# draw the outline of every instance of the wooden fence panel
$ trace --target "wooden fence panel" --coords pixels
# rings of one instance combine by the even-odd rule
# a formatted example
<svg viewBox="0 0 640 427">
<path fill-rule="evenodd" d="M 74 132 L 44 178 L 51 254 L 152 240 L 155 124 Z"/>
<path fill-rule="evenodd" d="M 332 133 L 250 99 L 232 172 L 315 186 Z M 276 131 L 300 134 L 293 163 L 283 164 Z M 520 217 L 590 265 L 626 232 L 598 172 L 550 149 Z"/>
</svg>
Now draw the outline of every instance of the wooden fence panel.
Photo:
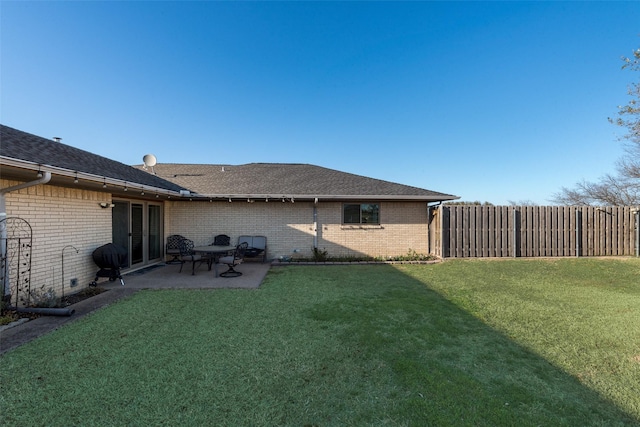
<svg viewBox="0 0 640 427">
<path fill-rule="evenodd" d="M 429 238 L 431 253 L 444 257 L 462 258 L 467 257 L 506 257 L 521 256 L 526 257 L 607 256 L 636 255 L 638 244 L 637 240 L 639 215 L 637 209 L 629 207 L 555 206 L 487 206 L 444 205 L 430 208 Z"/>
<path fill-rule="evenodd" d="M 467 252 L 469 257 L 477 257 L 476 250 L 478 246 L 478 242 L 476 240 L 477 225 L 476 222 L 476 209 L 472 205 L 467 211 L 469 216 L 468 223 L 472 226 L 469 230 L 468 237 L 468 245 L 466 246 Z"/>
<path fill-rule="evenodd" d="M 538 240 L 534 230 L 534 212 L 532 208 L 520 209 L 520 217 L 518 218 L 520 222 L 520 229 L 522 230 L 522 234 L 526 235 L 526 241 L 523 239 L 520 246 L 521 251 L 520 256 L 531 257 L 529 256 L 534 256 L 534 252 L 537 251 L 537 242 Z M 517 209 L 512 209 L 517 212 Z"/>
<path fill-rule="evenodd" d="M 633 211 L 631 207 L 625 207 L 624 210 L 623 222 L 622 227 L 624 231 L 622 236 L 619 239 L 619 251 L 635 251 L 634 243 L 635 243 L 633 236 L 634 236 L 634 215 Z M 637 228 L 639 224 L 635 224 Z"/>
<path fill-rule="evenodd" d="M 464 217 L 463 212 L 456 212 L 455 221 L 456 219 L 455 228 L 452 234 L 455 233 L 456 241 L 457 243 L 455 247 L 455 256 L 462 257 L 467 256 L 464 252 L 464 243 L 463 236 L 464 230 L 463 223 Z M 453 247 L 453 245 L 450 246 Z"/>
<path fill-rule="evenodd" d="M 500 241 L 500 250 L 497 256 L 505 257 L 509 256 L 508 251 L 509 222 L 508 219 L 508 211 L 505 206 L 503 207 L 497 212 L 500 217 L 501 228 L 500 229 L 501 236 Z"/>
<path fill-rule="evenodd" d="M 565 219 L 564 238 L 565 244 L 563 254 L 563 256 L 575 256 L 576 241 L 575 237 L 576 231 L 575 222 L 576 218 L 575 211 L 572 207 L 563 207 L 563 217 L 569 220 Z"/>
<path fill-rule="evenodd" d="M 587 247 L 586 256 L 597 256 L 596 251 L 597 231 L 600 225 L 599 222 L 599 217 L 595 215 L 595 211 L 593 207 L 586 207 L 587 219 L 587 226 L 585 229 L 587 232 Z"/>
</svg>

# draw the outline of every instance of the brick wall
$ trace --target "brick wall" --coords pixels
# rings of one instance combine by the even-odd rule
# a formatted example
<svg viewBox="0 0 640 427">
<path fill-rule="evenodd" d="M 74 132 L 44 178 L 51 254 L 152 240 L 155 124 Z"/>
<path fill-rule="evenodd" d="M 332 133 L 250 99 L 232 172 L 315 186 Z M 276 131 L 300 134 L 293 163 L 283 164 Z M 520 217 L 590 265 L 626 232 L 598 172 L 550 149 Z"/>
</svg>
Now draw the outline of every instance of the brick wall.
<svg viewBox="0 0 640 427">
<path fill-rule="evenodd" d="M 196 202 L 170 201 L 165 203 L 165 235 L 180 234 L 193 240 L 197 246 L 211 244 L 216 234 L 228 234 L 235 243 L 239 235 L 263 235 L 267 237 L 268 259 L 274 259 L 283 256 L 311 256 L 314 243 L 314 203 L 306 202 L 256 201 L 252 203 L 244 202 Z M 363 255 L 380 257 L 404 255 L 411 250 L 424 254 L 428 254 L 427 221 L 426 203 L 412 203 L 386 202 L 380 204 L 381 226 L 361 226 L 342 225 L 342 202 L 320 202 L 317 206 L 318 236 L 318 249 L 327 250 L 329 256 L 356 256 Z"/>
<path fill-rule="evenodd" d="M 261 235 L 267 237 L 268 252 L 267 257 L 270 259 L 289 254 L 295 249 L 300 248 L 310 252 L 313 245 L 313 204 L 300 202 L 293 203 L 277 201 L 248 203 L 249 202 L 181 202 L 165 202 L 165 235 L 180 234 L 194 241 L 196 245 L 206 245 L 212 243 L 215 235 L 226 234 L 231 237 L 231 242 L 235 243 L 240 235 Z"/>
<path fill-rule="evenodd" d="M 405 255 L 411 250 L 423 254 L 429 254 L 428 241 L 427 209 L 425 203 L 405 202 L 384 202 L 380 204 L 380 225 L 342 225 L 342 203 L 320 203 L 318 209 L 318 221 L 321 226 L 319 232 L 320 238 L 318 244 L 319 249 L 326 249 L 330 256 L 366 255 L 376 257 L 385 257 Z"/>
<path fill-rule="evenodd" d="M 27 221 L 32 228 L 31 289 L 53 288 L 59 297 L 63 292 L 62 263 L 62 249 L 68 245 L 73 245 L 79 252 L 68 247 L 64 252 L 64 294 L 76 292 L 86 287 L 93 280 L 98 269 L 91 256 L 96 248 L 111 241 L 111 209 L 102 209 L 98 202 L 111 202 L 110 194 L 46 185 L 40 185 L 5 194 L 7 217 L 20 217 Z M 0 186 L 4 188 L 20 183 L 0 179 Z M 78 278 L 78 286 L 73 288 L 69 287 L 71 278 Z"/>
</svg>

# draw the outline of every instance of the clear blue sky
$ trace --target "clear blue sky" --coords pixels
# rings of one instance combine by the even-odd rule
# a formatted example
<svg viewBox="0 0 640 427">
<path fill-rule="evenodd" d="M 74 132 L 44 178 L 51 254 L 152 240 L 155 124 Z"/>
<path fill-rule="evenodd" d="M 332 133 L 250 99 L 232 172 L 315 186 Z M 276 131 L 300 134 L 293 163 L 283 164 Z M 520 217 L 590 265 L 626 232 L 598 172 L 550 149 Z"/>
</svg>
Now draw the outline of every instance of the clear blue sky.
<svg viewBox="0 0 640 427">
<path fill-rule="evenodd" d="M 624 133 L 606 120 L 628 101 L 626 89 L 637 75 L 621 69 L 621 57 L 640 47 L 640 2 L 307 2 L 1 1 L 0 120 L 3 124 L 45 137 L 62 136 L 63 142 L 128 164 L 140 164 L 144 154 L 154 153 L 159 162 L 233 164 L 256 162 L 308 163 L 456 195 L 467 201 L 487 201 L 497 204 L 528 200 L 544 205 L 561 188 L 611 172 L 623 151 L 616 137 Z"/>
</svg>

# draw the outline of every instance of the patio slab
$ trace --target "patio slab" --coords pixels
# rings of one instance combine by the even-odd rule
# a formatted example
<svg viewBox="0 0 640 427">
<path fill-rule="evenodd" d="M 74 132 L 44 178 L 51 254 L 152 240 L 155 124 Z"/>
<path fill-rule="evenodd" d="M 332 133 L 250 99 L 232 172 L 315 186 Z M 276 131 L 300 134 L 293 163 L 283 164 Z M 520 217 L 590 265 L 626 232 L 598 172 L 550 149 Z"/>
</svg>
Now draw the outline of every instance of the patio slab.
<svg viewBox="0 0 640 427">
<path fill-rule="evenodd" d="M 214 270 L 208 271 L 206 265 L 196 267 L 195 275 L 191 275 L 191 265 L 186 264 L 180 274 L 180 264 L 163 264 L 147 268 L 124 275 L 125 287 L 136 289 L 200 289 L 233 288 L 245 288 L 250 289 L 259 287 L 271 266 L 269 263 L 246 262 L 237 267 L 237 271 L 242 272 L 241 276 L 228 278 L 220 277 L 215 277 Z M 113 282 L 105 281 L 99 281 L 98 285 L 107 289 L 122 288 L 121 281 L 117 280 Z M 219 272 L 225 271 L 227 267 L 223 265 L 218 265 Z"/>
</svg>

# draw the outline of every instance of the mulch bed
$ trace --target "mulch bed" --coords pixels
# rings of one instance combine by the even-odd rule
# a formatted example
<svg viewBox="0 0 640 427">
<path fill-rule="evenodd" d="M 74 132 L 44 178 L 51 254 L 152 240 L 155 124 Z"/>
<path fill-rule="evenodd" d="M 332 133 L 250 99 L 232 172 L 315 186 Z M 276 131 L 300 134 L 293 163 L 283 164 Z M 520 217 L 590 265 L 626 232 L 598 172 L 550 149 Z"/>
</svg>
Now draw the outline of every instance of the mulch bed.
<svg viewBox="0 0 640 427">
<path fill-rule="evenodd" d="M 57 308 L 64 308 L 95 296 L 107 291 L 107 289 L 97 286 L 95 287 L 88 287 L 76 293 L 64 296 L 60 300 L 58 304 L 53 307 Z M 42 314 L 19 312 L 12 310 L 3 310 L 0 314 L 0 325 L 7 324 L 19 319 L 24 318 L 34 319 L 43 316 Z"/>
</svg>

